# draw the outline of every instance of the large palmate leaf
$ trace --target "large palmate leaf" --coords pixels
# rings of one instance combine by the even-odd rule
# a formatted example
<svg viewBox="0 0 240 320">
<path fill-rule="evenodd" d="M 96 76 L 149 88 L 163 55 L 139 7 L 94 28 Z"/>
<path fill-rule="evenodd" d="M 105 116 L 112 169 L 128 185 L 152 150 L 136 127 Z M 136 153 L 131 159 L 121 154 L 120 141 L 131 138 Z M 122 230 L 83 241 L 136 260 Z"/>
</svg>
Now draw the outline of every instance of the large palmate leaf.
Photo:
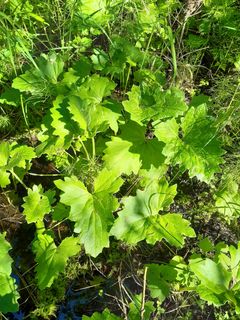
<svg viewBox="0 0 240 320">
<path fill-rule="evenodd" d="M 185 111 L 187 111 L 188 107 L 185 101 L 185 97 L 183 91 L 182 92 L 179 88 L 173 87 L 167 90 L 161 90 L 163 91 L 156 90 L 154 94 L 154 98 L 156 102 L 156 106 L 157 112 L 156 116 L 157 120 L 162 119 L 173 117 L 176 117 L 180 115 L 183 115 Z"/>
<path fill-rule="evenodd" d="M 119 174 L 123 173 L 127 174 L 138 173 L 139 169 L 148 171 L 153 168 L 158 169 L 160 175 L 165 172 L 166 168 L 164 164 L 165 157 L 162 154 L 163 144 L 156 139 L 151 137 L 152 133 L 148 131 L 146 127 L 142 126 L 135 122 L 131 121 L 125 125 L 121 127 L 121 133 L 119 137 L 112 137 L 111 141 L 106 143 L 107 147 L 104 152 L 105 154 L 103 158 L 108 168 L 116 170 Z"/>
<path fill-rule="evenodd" d="M 100 104 L 102 101 L 104 97 L 110 96 L 113 89 L 115 88 L 116 84 L 112 81 L 105 77 L 100 77 L 99 75 L 95 74 L 91 76 L 77 89 L 76 94 L 83 100 L 88 100 L 90 103 L 95 104 Z"/>
<path fill-rule="evenodd" d="M 77 112 L 74 116 L 74 119 L 68 108 L 69 108 L 69 100 L 66 96 L 62 95 L 58 95 L 56 99 L 53 101 L 53 105 L 50 109 L 46 115 L 43 120 L 42 128 L 42 132 L 38 135 L 38 139 L 43 143 L 37 146 L 36 151 L 37 155 L 39 156 L 44 153 L 51 154 L 60 154 L 70 147 L 74 135 L 79 135 L 83 134 L 86 127 L 86 122 L 82 114 L 81 117 L 81 121 Z M 73 100 L 74 107 L 77 108 L 74 103 L 78 103 Z"/>
<path fill-rule="evenodd" d="M 33 95 L 44 95 L 47 90 L 47 81 L 42 74 L 39 69 L 32 69 L 28 70 L 23 74 L 15 78 L 13 81 L 12 88 L 17 89 L 21 92 L 29 92 Z"/>
<path fill-rule="evenodd" d="M 228 246 L 223 243 L 218 243 L 215 247 L 215 256 L 211 259 L 207 258 L 203 259 L 200 255 L 194 255 L 190 258 L 189 263 L 190 270 L 194 273 L 200 283 L 196 289 L 202 299 L 217 306 L 223 305 L 227 302 L 234 304 L 238 313 L 240 312 L 240 306 L 238 298 L 240 287 L 240 275 L 239 271 L 240 261 L 240 243 L 238 243 L 238 247 L 232 246 Z"/>
<path fill-rule="evenodd" d="M 36 152 L 39 157 L 42 153 L 53 154 L 57 154 L 63 150 L 69 148 L 71 144 L 73 133 L 75 129 L 73 128 L 70 129 L 70 125 L 72 124 L 71 119 L 70 120 L 66 117 L 64 122 L 62 119 L 62 115 L 60 112 L 65 96 L 59 94 L 56 99 L 53 101 L 53 105 L 48 112 L 44 118 L 43 117 L 42 132 L 38 136 L 38 138 L 42 143 L 36 147 Z M 68 121 L 69 127 L 65 129 L 66 121 Z"/>
<path fill-rule="evenodd" d="M 143 191 L 138 190 L 136 196 L 131 196 L 127 198 L 123 199 L 124 209 L 119 212 L 119 216 L 116 220 L 111 230 L 111 234 L 115 236 L 118 239 L 124 240 L 131 244 L 135 244 L 140 241 L 145 239 L 148 243 L 153 244 L 165 238 L 168 242 L 180 248 L 184 243 L 184 235 L 194 237 L 195 235 L 193 229 L 189 227 L 189 222 L 181 217 L 181 215 L 173 214 L 160 215 L 158 214 L 160 210 L 167 209 L 172 202 L 176 194 L 176 185 L 169 187 L 165 179 L 161 179 L 160 182 L 156 181 L 149 184 Z"/>
<path fill-rule="evenodd" d="M 33 148 L 23 145 L 22 146 L 15 144 L 11 144 L 10 149 L 11 147 L 10 154 L 10 158 L 7 165 L 7 169 L 10 170 L 15 167 L 23 168 L 27 168 L 26 167 L 27 162 L 31 160 L 35 157 L 35 153 Z"/>
<path fill-rule="evenodd" d="M 176 279 L 177 273 L 173 267 L 168 265 L 164 265 L 150 264 L 148 267 L 147 280 L 147 284 L 151 294 L 151 297 L 160 299 L 161 302 L 169 295 L 170 291 L 171 282 L 172 282 Z"/>
<path fill-rule="evenodd" d="M 137 154 L 132 153 L 128 150 L 132 147 L 132 143 L 129 141 L 125 141 L 123 140 L 119 137 L 112 137 L 111 141 L 106 143 L 107 147 L 104 151 L 105 154 L 103 158 L 105 161 L 106 167 L 110 169 L 115 168 L 113 169 L 117 170 L 118 174 L 125 173 L 125 174 L 138 173 L 141 163 L 140 165 L 139 155 Z"/>
<path fill-rule="evenodd" d="M 12 87 L 22 92 L 29 92 L 34 95 L 43 95 L 49 92 L 50 88 L 49 86 L 57 83 L 59 75 L 62 73 L 64 65 L 62 58 L 58 55 L 53 52 L 48 55 L 43 54 L 37 59 L 35 67 L 28 70 L 23 74 L 15 78 L 13 81 Z"/>
<path fill-rule="evenodd" d="M 47 55 L 45 54 L 41 54 L 41 55 L 37 61 L 38 66 L 41 72 L 48 81 L 54 84 L 57 83 L 59 75 L 63 72 L 64 64 L 64 62 L 60 55 L 59 55 L 54 52 L 52 52 Z"/>
<path fill-rule="evenodd" d="M 225 243 L 221 242 L 214 247 L 215 255 L 211 255 L 212 259 L 203 257 L 199 254 L 193 254 L 190 258 L 187 264 L 181 256 L 174 256 L 169 264 L 159 265 L 154 264 L 148 265 L 147 284 L 153 298 L 159 297 L 162 302 L 169 293 L 170 288 L 176 284 L 184 291 L 192 291 L 194 290 L 199 294 L 200 298 L 216 306 L 220 306 L 227 303 L 234 305 L 236 311 L 239 315 L 240 311 L 239 295 L 240 289 L 240 243 L 238 243 L 238 247 L 232 246 L 227 246 Z"/>
<path fill-rule="evenodd" d="M 25 169 L 27 161 L 31 160 L 35 155 L 33 148 L 26 146 L 21 146 L 14 144 L 14 143 L 10 145 L 8 142 L 4 142 L 0 143 L 0 186 L 4 188 L 5 187 L 9 184 L 10 184 L 10 178 L 9 180 L 10 172 L 16 167 Z"/>
<path fill-rule="evenodd" d="M 215 204 L 217 208 L 217 209 L 222 215 L 225 220 L 229 222 L 234 219 L 238 218 L 240 215 L 240 194 L 239 190 L 238 185 L 237 183 L 233 181 L 231 177 L 230 177 L 223 181 L 215 195 L 216 200 Z"/>
<path fill-rule="evenodd" d="M 86 21 L 97 25 L 103 25 L 107 22 L 108 18 L 107 5 L 107 0 L 94 0 L 96 1 L 88 0 L 81 0 L 81 2 L 80 11 Z"/>
<path fill-rule="evenodd" d="M 33 243 L 33 252 L 35 253 L 37 265 L 36 269 L 38 284 L 39 289 L 42 290 L 46 288 L 51 286 L 53 282 L 58 276 L 60 272 L 64 272 L 65 266 L 67 262 L 68 258 L 76 254 L 80 251 L 80 247 L 78 243 L 78 239 L 70 237 L 64 239 L 58 247 L 56 245 L 53 238 L 50 234 L 43 234 L 39 232 L 36 237 Z"/>
<path fill-rule="evenodd" d="M 214 292 L 218 294 L 219 294 L 227 290 L 229 286 L 229 284 L 231 277 L 231 273 L 227 272 L 222 266 L 221 264 L 218 264 L 213 261 L 209 259 L 202 260 L 201 258 L 197 258 L 199 259 L 194 259 L 190 260 L 190 268 L 197 276 L 200 280 L 202 284 L 210 289 Z"/>
<path fill-rule="evenodd" d="M 0 170 L 0 186 L 3 188 L 7 186 L 9 183 L 10 185 L 10 177 L 9 179 L 10 174 L 11 173 L 9 173 L 3 169 L 1 167 Z"/>
<path fill-rule="evenodd" d="M 118 120 L 121 115 L 121 104 L 111 100 L 102 102 L 101 104 L 96 104 L 95 101 L 81 99 L 79 96 L 72 96 L 74 95 L 68 97 L 66 101 L 66 106 L 70 112 L 72 117 L 71 117 L 70 121 L 75 121 L 77 130 L 75 132 L 83 133 L 87 135 L 88 134 L 91 136 L 95 136 L 97 132 L 102 132 L 106 131 L 109 127 L 116 133 L 118 130 Z M 70 123 L 66 123 L 65 128 L 68 128 L 69 124 Z"/>
<path fill-rule="evenodd" d="M 164 239 L 172 245 L 180 248 L 184 246 L 185 241 L 185 237 L 196 237 L 194 230 L 190 226 L 190 222 L 187 220 L 182 218 L 182 215 L 173 213 L 168 214 L 160 215 L 149 218 L 150 224 L 146 238 L 148 243 L 153 244 L 157 241 Z"/>
<path fill-rule="evenodd" d="M 123 101 L 123 104 L 124 108 L 130 115 L 131 120 L 136 122 L 140 124 L 145 121 L 150 121 L 148 120 L 152 118 L 150 117 L 156 113 L 156 112 L 150 105 L 149 107 L 145 101 L 145 104 L 141 96 L 141 88 L 135 85 L 133 85 L 130 92 L 128 92 L 128 96 L 129 100 Z"/>
<path fill-rule="evenodd" d="M 12 269 L 12 263 L 13 261 L 8 252 L 11 248 L 10 244 L 5 240 L 5 234 L 0 233 L 0 256 L 1 260 L 0 267 L 0 312 L 4 313 L 11 312 L 16 312 L 18 309 L 18 303 L 17 301 L 19 297 L 19 295 L 17 291 L 17 287 L 15 283 L 15 280 L 11 277 Z"/>
<path fill-rule="evenodd" d="M 163 154 L 167 157 L 167 163 L 178 164 L 186 170 L 189 170 L 190 178 L 195 176 L 202 181 L 208 182 L 213 178 L 214 174 L 220 170 L 219 165 L 224 162 L 221 157 L 224 153 L 220 146 L 213 120 L 207 114 L 207 110 L 205 105 L 202 105 L 196 108 L 192 107 L 187 113 L 185 117 L 182 120 L 180 125 L 173 119 L 161 123 L 155 126 L 155 134 L 159 140 L 164 142 L 166 144 L 163 150 Z"/>
<path fill-rule="evenodd" d="M 113 223 L 113 212 L 118 208 L 118 202 L 116 198 L 114 198 L 113 193 L 117 192 L 123 182 L 123 180 L 117 176 L 115 172 L 103 169 L 95 179 L 92 192 L 90 193 L 84 184 L 75 177 L 67 178 L 63 181 L 59 180 L 55 182 L 56 186 L 63 191 L 61 198 L 61 202 L 71 207 L 69 219 L 75 222 L 74 232 L 79 233 L 80 242 L 84 244 L 86 252 L 87 253 L 95 257 L 101 252 L 103 248 L 109 246 L 109 231 Z"/>
<path fill-rule="evenodd" d="M 131 90 L 128 94 L 129 100 L 123 102 L 124 108 L 130 115 L 131 120 L 135 121 L 140 124 L 147 122 L 151 119 L 162 119 L 172 117 L 176 117 L 183 114 L 187 110 L 187 106 L 184 100 L 184 96 L 183 92 L 176 88 L 172 88 L 164 91 L 159 88 L 159 86 L 154 90 L 148 92 L 140 87 L 134 85 Z"/>
<path fill-rule="evenodd" d="M 79 125 L 81 129 L 85 130 L 87 129 L 95 135 L 97 131 L 105 131 L 109 127 L 117 133 L 118 127 L 117 121 L 121 114 L 121 108 L 120 104 L 112 102 L 107 104 L 104 100 L 105 97 L 110 96 L 112 91 L 116 86 L 114 82 L 105 77 L 101 77 L 98 75 L 93 75 L 87 79 L 76 91 L 72 92 L 72 96 L 69 97 L 69 109 L 73 116 L 73 118 Z"/>
<path fill-rule="evenodd" d="M 240 289 L 240 243 L 239 241 L 237 247 L 236 247 L 232 245 L 228 246 L 227 245 L 220 242 L 220 243 L 215 246 L 216 255 L 215 256 L 214 260 L 217 264 L 221 264 L 222 267 L 226 270 L 230 272 L 231 272 L 231 276 L 230 287 L 237 293 Z"/>
<path fill-rule="evenodd" d="M 109 127 L 116 133 L 118 130 L 118 120 L 121 115 L 121 104 L 111 99 L 105 99 L 105 97 L 109 96 L 115 85 L 113 82 L 104 77 L 93 75 L 86 80 L 83 84 L 79 86 L 75 85 L 74 88 L 65 95 L 61 94 L 53 101 L 53 106 L 52 107 L 44 118 L 41 132 L 38 137 L 42 143 L 36 148 L 37 154 L 40 155 L 44 153 L 51 154 L 61 153 L 63 149 L 67 149 L 71 146 L 73 136 L 79 136 L 93 137 L 98 132 L 106 131 Z M 86 75 L 84 72 L 82 76 Z"/>
<path fill-rule="evenodd" d="M 24 209 L 23 213 L 26 217 L 27 222 L 30 223 L 40 221 L 44 220 L 43 219 L 45 214 L 49 213 L 51 210 L 51 203 L 53 199 L 55 192 L 53 191 L 49 191 L 45 193 L 44 194 L 43 189 L 41 185 L 37 186 L 38 185 L 34 185 L 32 189 L 28 188 L 28 194 L 27 196 L 23 198 L 24 202 L 22 206 Z"/>
<path fill-rule="evenodd" d="M 71 91 L 65 99 L 61 101 L 57 110 L 62 116 L 60 119 L 64 124 L 64 128 L 77 135 L 82 134 L 93 136 L 98 132 L 105 131 L 110 127 L 116 133 L 118 129 L 118 120 L 121 115 L 121 104 L 111 100 L 104 100 L 104 98 L 110 95 L 112 90 L 115 88 L 115 83 L 104 77 L 101 77 L 97 75 L 92 75 L 80 86 Z"/>
</svg>

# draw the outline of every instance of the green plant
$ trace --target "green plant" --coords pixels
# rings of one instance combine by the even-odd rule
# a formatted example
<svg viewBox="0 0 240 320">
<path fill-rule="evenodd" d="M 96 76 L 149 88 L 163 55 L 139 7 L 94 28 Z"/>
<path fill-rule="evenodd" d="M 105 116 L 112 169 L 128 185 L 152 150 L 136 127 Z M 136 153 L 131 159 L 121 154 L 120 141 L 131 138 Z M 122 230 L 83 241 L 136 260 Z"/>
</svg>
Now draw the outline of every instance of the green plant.
<svg viewBox="0 0 240 320">
<path fill-rule="evenodd" d="M 2 7 L 0 27 L 0 42 L 4 48 L 0 53 L 0 62 L 6 65 L 1 72 L 0 121 L 0 132 L 4 139 L 0 144 L 0 192 L 7 194 L 13 190 L 18 194 L 15 203 L 21 214 L 20 230 L 31 230 L 26 246 L 30 259 L 21 261 L 22 250 L 16 249 L 18 240 L 9 227 L 10 217 L 1 214 L 5 207 L 0 204 L 0 229 L 7 231 L 13 250 L 5 238 L 5 233 L 0 233 L 0 257 L 5 261 L 0 272 L 4 286 L 0 291 L 0 313 L 15 312 L 24 302 L 26 288 L 33 288 L 36 294 L 33 308 L 28 315 L 32 317 L 57 317 L 57 304 L 64 298 L 64 290 L 74 278 L 85 278 L 87 287 L 94 288 L 94 270 L 105 280 L 115 276 L 119 285 L 119 295 L 107 294 L 122 304 L 122 310 L 104 309 L 82 319 L 156 319 L 169 317 L 168 305 L 180 302 L 186 311 L 173 316 L 180 319 L 189 319 L 195 315 L 187 301 L 201 310 L 208 304 L 214 306 L 213 313 L 221 307 L 228 305 L 230 315 L 239 313 L 239 248 L 230 243 L 232 238 L 215 245 L 214 225 L 204 229 L 214 213 L 220 217 L 219 222 L 222 229 L 226 220 L 230 232 L 237 226 L 240 208 L 238 171 L 239 167 L 238 93 L 239 89 L 238 20 L 237 2 L 232 0 L 221 1 L 209 0 L 183 6 L 179 0 L 95 1 L 83 0 L 47 1 L 40 5 L 37 1 L 10 0 Z M 130 289 L 123 283 L 130 268 L 136 288 Z M 100 286 L 97 295 L 104 298 L 105 290 Z M 18 286 L 14 279 L 16 271 L 20 276 Z M 59 285 L 59 293 L 54 297 L 54 288 Z M 46 299 L 45 292 L 50 292 L 50 300 Z M 223 80 L 222 72 L 229 72 Z M 219 309 L 219 318 L 223 313 L 223 309 Z M 123 264 L 126 258 L 128 267 Z"/>
<path fill-rule="evenodd" d="M 11 248 L 10 244 L 5 240 L 5 234 L 0 234 L 0 251 L 2 262 L 0 272 L 0 281 L 1 285 L 0 300 L 0 308 L 1 312 L 5 313 L 10 311 L 13 312 L 18 310 L 18 304 L 17 300 L 19 299 L 19 295 L 17 291 L 17 287 L 15 281 L 11 276 L 12 270 L 12 265 L 13 261 L 11 257 L 9 255 L 9 251 Z"/>
</svg>

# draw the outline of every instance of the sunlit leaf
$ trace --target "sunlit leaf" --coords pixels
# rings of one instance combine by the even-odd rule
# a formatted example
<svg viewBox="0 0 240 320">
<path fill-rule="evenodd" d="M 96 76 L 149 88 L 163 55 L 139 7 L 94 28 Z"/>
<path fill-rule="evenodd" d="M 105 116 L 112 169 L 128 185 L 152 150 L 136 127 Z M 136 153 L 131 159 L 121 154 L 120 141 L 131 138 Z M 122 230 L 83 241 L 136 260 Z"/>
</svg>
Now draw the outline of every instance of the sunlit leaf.
<svg viewBox="0 0 240 320">
<path fill-rule="evenodd" d="M 13 277 L 11 277 L 12 271 L 12 267 L 13 259 L 9 256 L 9 251 L 11 248 L 10 244 L 5 240 L 5 234 L 1 233 L 0 234 L 0 255 L 1 259 L 0 268 L 0 312 L 4 313 L 11 312 L 15 312 L 18 310 L 19 306 L 17 300 L 19 299 L 19 295 L 17 291 L 17 287 L 15 283 L 15 281 Z"/>
<path fill-rule="evenodd" d="M 75 226 L 74 231 L 79 234 L 80 242 L 84 244 L 86 252 L 87 253 L 95 257 L 102 252 L 103 248 L 109 246 L 109 231 L 114 221 L 113 212 L 117 209 L 118 205 L 117 199 L 113 197 L 113 193 L 117 192 L 123 182 L 123 180 L 117 176 L 115 172 L 104 169 L 95 179 L 92 192 L 90 192 L 82 182 L 75 177 L 67 178 L 63 181 L 58 179 L 55 183 L 58 188 L 63 191 L 61 198 L 62 203 L 71 207 L 69 217 L 69 219 L 75 222 Z"/>
<path fill-rule="evenodd" d="M 58 277 L 60 273 L 64 272 L 64 271 L 68 258 L 76 254 L 80 251 L 80 247 L 76 238 L 69 237 L 64 239 L 58 247 L 56 245 L 52 236 L 48 234 L 43 234 L 39 232 L 38 233 L 33 243 L 33 252 L 35 253 L 37 265 L 35 269 L 36 270 L 39 289 L 43 290 L 44 289 L 51 286 L 54 280 Z"/>
<path fill-rule="evenodd" d="M 187 113 L 185 117 L 182 120 L 180 125 L 173 119 L 160 123 L 155 126 L 155 134 L 159 140 L 164 142 L 165 146 L 162 153 L 167 157 L 167 163 L 178 164 L 188 171 L 191 178 L 195 176 L 199 179 L 206 182 L 210 182 L 214 175 L 216 173 L 220 171 L 219 165 L 223 162 L 222 155 L 224 154 L 217 136 L 217 132 L 212 118 L 207 115 L 207 110 L 205 105 L 202 105 L 196 108 L 192 107 Z"/>
</svg>

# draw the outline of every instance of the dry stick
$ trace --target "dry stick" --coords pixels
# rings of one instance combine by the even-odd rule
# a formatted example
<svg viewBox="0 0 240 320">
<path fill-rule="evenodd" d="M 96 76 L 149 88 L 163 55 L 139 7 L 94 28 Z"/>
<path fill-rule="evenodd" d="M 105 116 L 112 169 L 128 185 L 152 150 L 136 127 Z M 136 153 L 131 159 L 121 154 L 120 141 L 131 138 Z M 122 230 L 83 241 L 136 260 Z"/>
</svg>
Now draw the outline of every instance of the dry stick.
<svg viewBox="0 0 240 320">
<path fill-rule="evenodd" d="M 9 319 L 5 317 L 3 313 L 0 313 L 0 317 L 1 315 L 0 319 L 4 319 L 8 320 Z"/>
<path fill-rule="evenodd" d="M 128 320 L 127 314 L 127 310 L 124 299 L 122 291 L 122 286 L 123 288 L 121 275 L 122 271 L 122 261 L 120 264 L 120 271 L 118 277 L 118 282 L 120 295 L 121 301 L 120 299 L 122 306 L 122 310 L 124 314 L 124 320 Z"/>
<path fill-rule="evenodd" d="M 146 286 L 146 280 L 148 267 L 145 267 L 144 272 L 143 287 L 142 299 L 141 304 L 141 308 L 140 319 L 143 320 L 144 320 L 145 306 L 145 302 Z"/>
</svg>

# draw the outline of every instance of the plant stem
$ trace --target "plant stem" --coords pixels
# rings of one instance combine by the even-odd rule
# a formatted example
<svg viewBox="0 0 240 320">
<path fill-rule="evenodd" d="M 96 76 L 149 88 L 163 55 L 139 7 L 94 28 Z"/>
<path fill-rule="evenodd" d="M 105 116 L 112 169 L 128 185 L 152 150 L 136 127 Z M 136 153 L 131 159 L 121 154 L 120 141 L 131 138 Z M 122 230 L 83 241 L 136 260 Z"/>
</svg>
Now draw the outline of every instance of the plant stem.
<svg viewBox="0 0 240 320">
<path fill-rule="evenodd" d="M 92 137 L 92 156 L 94 160 L 96 156 L 95 140 L 94 137 Z"/>
<path fill-rule="evenodd" d="M 175 43 L 175 39 L 173 35 L 171 27 L 167 26 L 169 27 L 167 27 L 168 33 L 170 44 L 171 53 L 172 57 L 173 73 L 173 81 L 175 84 L 175 82 L 177 75 L 177 61 L 176 54 Z"/>
<path fill-rule="evenodd" d="M 90 162 L 90 157 L 88 152 L 80 136 L 78 138 L 83 148 L 86 155 L 88 161 L 89 160 Z"/>
<path fill-rule="evenodd" d="M 3 313 L 0 313 L 1 317 L 4 319 L 8 320 L 9 319 L 5 317 Z M 0 319 L 1 319 L 1 318 L 0 317 Z"/>
<path fill-rule="evenodd" d="M 26 113 L 25 108 L 23 101 L 23 97 L 21 93 L 20 97 L 21 107 L 25 123 L 29 131 L 29 123 L 28 122 Z"/>
<path fill-rule="evenodd" d="M 25 184 L 13 170 L 9 170 L 11 173 L 22 186 L 27 190 L 28 188 Z"/>
<path fill-rule="evenodd" d="M 131 65 L 129 65 L 126 79 L 124 90 L 124 95 L 126 92 L 128 83 L 131 71 Z"/>
<path fill-rule="evenodd" d="M 145 307 L 145 303 L 146 287 L 146 279 L 147 275 L 148 267 L 145 267 L 144 272 L 143 286 L 142 299 L 141 304 L 141 308 L 140 319 L 143 320 L 144 320 Z"/>
<path fill-rule="evenodd" d="M 153 28 L 149 38 L 146 48 L 145 53 L 144 51 L 144 56 L 142 61 L 140 69 L 142 69 L 145 61 L 146 59 L 147 54 L 149 50 L 149 49 L 152 39 L 154 32 Z"/>
<path fill-rule="evenodd" d="M 26 174 L 33 176 L 48 177 L 52 177 L 63 176 L 65 175 L 60 173 L 52 174 L 42 174 L 29 172 Z"/>
</svg>

